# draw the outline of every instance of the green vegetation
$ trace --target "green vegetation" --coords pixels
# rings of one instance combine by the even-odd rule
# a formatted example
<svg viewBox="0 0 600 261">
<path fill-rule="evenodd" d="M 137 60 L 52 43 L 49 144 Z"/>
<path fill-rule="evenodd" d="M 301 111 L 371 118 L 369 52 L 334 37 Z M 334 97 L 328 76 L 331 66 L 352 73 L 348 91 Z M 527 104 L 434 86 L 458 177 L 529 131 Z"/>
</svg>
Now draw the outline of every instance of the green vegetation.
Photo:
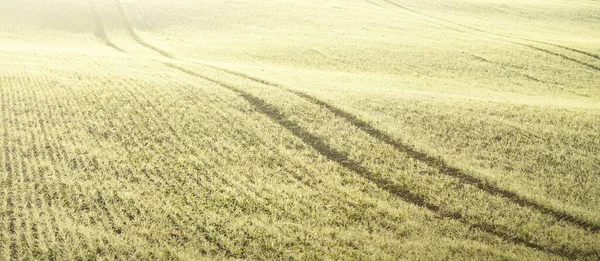
<svg viewBox="0 0 600 261">
<path fill-rule="evenodd" d="M 528 260 L 600 260 L 600 14 L 600 1 L 435 0 L 227 1 L 89 0 L 0 1 L 0 260 L 175 260 L 226 259 L 453 260 L 457 259 Z"/>
</svg>

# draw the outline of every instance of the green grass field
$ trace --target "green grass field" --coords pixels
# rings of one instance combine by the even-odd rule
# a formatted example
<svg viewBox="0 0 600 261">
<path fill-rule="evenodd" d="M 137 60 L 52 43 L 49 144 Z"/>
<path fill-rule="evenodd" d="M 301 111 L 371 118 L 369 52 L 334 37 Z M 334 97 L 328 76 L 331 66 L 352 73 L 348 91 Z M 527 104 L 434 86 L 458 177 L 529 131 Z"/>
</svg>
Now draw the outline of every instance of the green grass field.
<svg viewBox="0 0 600 261">
<path fill-rule="evenodd" d="M 283 0 L 180 1 L 138 0 L 0 0 L 0 260 L 469 260 L 600 260 L 600 2 L 596 0 L 329 0 L 317 1 Z"/>
</svg>

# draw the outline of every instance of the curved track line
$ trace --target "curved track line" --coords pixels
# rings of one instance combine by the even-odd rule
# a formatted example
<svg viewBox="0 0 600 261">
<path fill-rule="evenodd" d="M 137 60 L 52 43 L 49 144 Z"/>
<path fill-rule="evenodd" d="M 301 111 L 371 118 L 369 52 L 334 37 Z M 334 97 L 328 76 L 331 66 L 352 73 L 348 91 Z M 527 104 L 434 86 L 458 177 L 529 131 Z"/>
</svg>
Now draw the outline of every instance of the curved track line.
<svg viewBox="0 0 600 261">
<path fill-rule="evenodd" d="M 205 66 L 247 79 L 262 84 L 278 88 L 301 97 L 310 102 L 328 110 L 337 116 L 344 119 L 355 127 L 361 130 L 380 141 L 393 147 L 398 151 L 408 155 L 412 158 L 437 169 L 441 173 L 459 179 L 462 183 L 472 185 L 488 193 L 502 197 L 521 206 L 531 208 L 541 212 L 552 216 L 556 219 L 565 221 L 584 229 L 594 232 L 600 232 L 600 225 L 585 220 L 572 215 L 567 212 L 559 210 L 549 207 L 511 191 L 500 187 L 485 180 L 477 177 L 450 165 L 443 160 L 419 151 L 409 145 L 399 141 L 356 116 L 303 92 L 292 90 L 280 84 L 275 83 L 239 72 L 213 65 L 203 64 Z"/>
<path fill-rule="evenodd" d="M 574 258 L 581 254 L 588 256 L 597 253 L 566 249 L 561 249 L 557 250 L 542 246 L 516 235 L 512 235 L 498 230 L 499 226 L 495 226 L 488 224 L 471 224 L 464 220 L 465 218 L 460 212 L 448 212 L 443 210 L 438 206 L 430 202 L 422 196 L 413 193 L 404 187 L 391 183 L 386 179 L 362 166 L 358 163 L 352 160 L 345 154 L 336 150 L 328 145 L 318 137 L 310 133 L 297 124 L 288 119 L 284 114 L 260 98 L 231 85 L 219 81 L 202 75 L 195 72 L 168 62 L 162 62 L 166 66 L 192 76 L 211 82 L 235 93 L 255 107 L 256 110 L 267 117 L 271 120 L 290 132 L 296 137 L 325 157 L 329 160 L 338 164 L 350 171 L 358 174 L 364 178 L 375 184 L 380 188 L 398 197 L 404 201 L 433 212 L 439 218 L 446 218 L 460 222 L 473 229 L 482 231 L 500 238 L 508 242 L 521 245 L 544 252 L 570 258 Z"/>
<path fill-rule="evenodd" d="M 493 35 L 509 38 L 527 41 L 544 44 L 556 47 L 575 52 L 600 60 L 600 55 L 598 55 L 588 52 L 570 47 L 552 43 L 526 38 L 522 38 L 517 36 L 513 36 L 505 34 L 488 31 L 471 26 L 455 22 L 426 14 L 396 3 L 392 1 L 388 0 L 382 0 L 388 3 L 410 12 L 431 18 L 437 20 L 452 24 L 470 29 L 476 31 Z M 369 0 L 367 2 L 380 6 L 376 4 Z"/>
<path fill-rule="evenodd" d="M 566 88 L 558 83 L 552 82 L 545 80 L 540 79 L 525 73 L 521 72 L 517 69 L 511 68 L 505 64 L 493 62 L 481 56 L 466 52 L 462 53 L 470 56 L 474 59 L 491 65 L 499 68 L 505 71 L 512 73 L 517 74 L 531 81 L 545 84 L 547 86 L 553 85 L 560 90 L 582 97 L 590 97 L 587 94 L 578 92 L 574 90 Z M 534 135 L 538 138 L 540 136 Z"/>
<path fill-rule="evenodd" d="M 385 9 L 388 9 L 382 6 L 383 5 L 377 4 L 377 3 L 370 0 L 364 0 L 367 2 L 378 7 Z"/>
<path fill-rule="evenodd" d="M 458 220 L 470 226 L 495 235 L 510 242 L 521 244 L 536 249 L 567 257 L 574 257 L 570 250 L 550 250 L 524 239 L 496 231 L 493 226 L 487 224 L 479 225 L 471 225 L 459 219 L 463 215 L 459 213 L 442 213 L 439 207 L 426 202 L 424 198 L 405 189 L 391 184 L 387 181 L 380 178 L 375 178 L 375 174 L 358 164 L 348 159 L 346 155 L 330 147 L 321 141 L 315 136 L 302 129 L 301 127 L 285 118 L 280 112 L 259 98 L 242 90 L 194 72 L 169 62 L 160 62 L 167 66 L 192 76 L 200 78 L 217 84 L 236 93 L 253 105 L 261 112 L 285 128 L 289 130 L 306 143 L 331 160 L 365 177 L 376 184 L 409 202 L 428 209 L 444 217 Z M 459 169 L 449 166 L 442 160 L 418 151 L 409 146 L 397 141 L 392 137 L 373 127 L 366 122 L 359 119 L 355 116 L 305 93 L 289 89 L 281 85 L 242 73 L 206 63 L 196 62 L 202 65 L 263 84 L 276 87 L 299 96 L 330 111 L 339 117 L 343 118 L 356 127 L 364 131 L 373 137 L 392 146 L 397 150 L 438 169 L 442 173 L 457 178 L 463 183 L 473 185 L 488 193 L 501 196 L 522 206 L 533 208 L 543 213 L 551 215 L 560 220 L 565 220 L 582 228 L 597 232 L 600 227 L 566 213 L 543 205 L 510 191 L 502 189 L 483 180 L 465 173 Z M 139 37 L 129 22 L 119 0 L 115 0 L 128 24 L 131 36 L 138 39 L 141 44 L 168 58 L 179 61 L 167 52 L 154 47 Z M 588 255 L 597 253 L 585 253 Z M 395 188 L 390 189 L 390 185 Z"/>
<path fill-rule="evenodd" d="M 599 57 L 590 53 L 572 48 L 554 44 L 522 38 L 515 37 L 497 33 L 491 32 L 467 25 L 440 18 L 426 14 L 404 6 L 389 0 L 383 0 L 383 1 L 401 9 L 417 15 L 423 16 L 432 19 L 447 23 L 466 28 L 471 30 L 490 35 L 494 36 L 521 40 L 525 41 L 536 42 L 562 48 L 568 50 L 574 51 L 595 58 Z M 566 55 L 556 53 L 546 49 L 528 44 L 521 43 L 511 40 L 495 38 L 488 36 L 487 37 L 500 41 L 519 45 L 538 51 L 568 60 L 579 64 L 587 67 L 596 71 L 600 71 L 600 66 L 598 66 L 588 63 L 569 57 Z M 420 18 L 420 19 L 425 21 L 430 23 L 430 21 Z"/>
<path fill-rule="evenodd" d="M 133 39 L 141 45 L 154 51 L 165 57 L 169 58 L 174 59 L 174 58 L 170 53 L 163 50 L 152 45 L 147 42 L 141 37 L 138 35 L 131 23 L 120 1 L 118 0 L 114 0 L 114 2 L 117 7 L 122 18 L 128 33 Z"/>
<path fill-rule="evenodd" d="M 600 71 L 600 66 L 598 66 L 584 62 L 578 60 L 570 57 L 566 55 L 558 53 L 545 49 L 531 45 L 521 43 L 513 41 L 508 40 L 504 40 L 505 42 L 509 42 L 518 45 L 524 46 L 541 52 L 556 56 L 556 57 L 560 57 L 566 60 L 573 61 L 571 62 L 577 63 L 584 66 L 597 71 Z"/>
<path fill-rule="evenodd" d="M 553 46 L 567 50 L 585 55 L 596 59 L 600 60 L 600 55 L 598 55 L 588 52 L 577 49 L 570 47 L 552 43 L 524 38 L 522 39 L 525 40 L 548 45 Z M 513 36 L 505 35 L 505 37 L 507 37 L 519 39 L 519 38 Z"/>
<path fill-rule="evenodd" d="M 90 9 L 92 16 L 94 24 L 94 35 L 99 39 L 104 42 L 104 44 L 120 52 L 126 53 L 126 51 L 120 48 L 114 44 L 112 43 L 107 34 L 101 19 L 98 11 L 95 5 L 93 0 L 88 0 L 88 5 Z"/>
<path fill-rule="evenodd" d="M 541 48 L 509 40 L 493 38 L 489 36 L 483 36 L 495 40 L 519 45 L 539 51 L 566 59 L 590 68 L 597 71 L 600 67 L 577 60 L 570 57 Z M 469 29 L 484 33 L 508 38 L 519 39 L 518 37 L 500 34 L 487 31 L 461 24 L 456 23 L 421 13 L 397 4 L 391 3 L 387 1 L 388 3 L 412 13 L 449 23 L 468 28 Z M 546 44 L 581 53 L 593 57 L 600 58 L 599 56 L 572 48 L 545 42 L 528 39 L 521 39 L 522 40 Z M 557 85 L 559 84 L 544 81 L 532 76 L 513 70 L 508 69 L 509 71 L 514 72 L 530 80 L 547 84 L 552 84 Z M 454 31 L 473 35 L 475 34 L 440 23 L 437 25 Z M 504 67 L 475 55 L 469 54 L 479 60 L 492 64 L 504 69 Z M 365 1 L 380 8 L 392 11 L 392 9 L 383 6 L 369 0 Z M 561 88 L 562 90 L 570 92 L 576 95 L 586 97 L 585 95 L 568 89 Z M 431 21 L 418 17 L 417 18 L 428 23 L 432 23 Z"/>
<path fill-rule="evenodd" d="M 555 219 L 569 222 L 581 228 L 594 232 L 600 231 L 600 226 L 573 216 L 568 213 L 554 209 L 522 196 L 514 192 L 498 187 L 498 186 L 478 177 L 469 174 L 455 167 L 451 166 L 441 159 L 416 150 L 408 145 L 398 141 L 392 137 L 353 115 L 315 98 L 316 97 L 300 92 L 293 92 L 304 98 L 322 106 L 338 116 L 353 124 L 353 125 L 379 140 L 393 147 L 398 151 L 407 154 L 412 158 L 425 163 L 430 166 L 435 168 L 441 173 L 459 179 L 462 183 L 472 185 L 490 194 L 500 196 L 523 207 L 531 208 L 554 217 Z"/>
</svg>

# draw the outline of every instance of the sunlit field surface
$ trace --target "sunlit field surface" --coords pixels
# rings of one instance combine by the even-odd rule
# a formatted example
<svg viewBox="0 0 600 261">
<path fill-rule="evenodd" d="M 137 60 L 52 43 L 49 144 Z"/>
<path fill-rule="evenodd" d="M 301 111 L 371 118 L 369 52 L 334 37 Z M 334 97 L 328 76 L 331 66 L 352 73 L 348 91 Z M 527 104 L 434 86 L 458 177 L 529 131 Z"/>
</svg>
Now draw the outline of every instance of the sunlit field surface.
<svg viewBox="0 0 600 261">
<path fill-rule="evenodd" d="M 0 260 L 241 260 L 452 260 L 475 259 L 510 260 L 600 260 L 600 2 L 591 0 L 366 0 L 205 0 L 201 1 L 117 0 L 0 0 Z"/>
</svg>

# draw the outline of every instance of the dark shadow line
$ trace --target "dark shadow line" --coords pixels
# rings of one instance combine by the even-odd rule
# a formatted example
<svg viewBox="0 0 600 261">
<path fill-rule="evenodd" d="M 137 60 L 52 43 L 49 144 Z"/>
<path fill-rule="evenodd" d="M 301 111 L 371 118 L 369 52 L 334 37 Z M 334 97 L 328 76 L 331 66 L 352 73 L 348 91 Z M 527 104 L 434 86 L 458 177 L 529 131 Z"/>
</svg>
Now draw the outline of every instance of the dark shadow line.
<svg viewBox="0 0 600 261">
<path fill-rule="evenodd" d="M 125 24 L 126 29 L 128 33 L 135 41 L 141 45 L 154 51 L 165 57 L 169 58 L 174 59 L 173 55 L 172 55 L 168 52 L 161 49 L 152 45 L 144 40 L 143 38 L 138 35 L 130 21 L 120 1 L 118 0 L 114 0 L 115 5 L 116 5 L 123 20 Z"/>
<path fill-rule="evenodd" d="M 558 250 L 547 248 L 515 235 L 510 235 L 504 232 L 497 231 L 498 226 L 494 226 L 487 224 L 470 224 L 464 220 L 463 215 L 458 212 L 447 212 L 440 209 L 440 207 L 431 203 L 425 198 L 411 192 L 407 189 L 399 185 L 390 182 L 384 178 L 372 172 L 358 163 L 350 159 L 343 153 L 336 150 L 325 143 L 318 137 L 310 133 L 297 124 L 291 121 L 273 106 L 269 105 L 263 100 L 238 88 L 199 74 L 171 63 L 163 62 L 163 64 L 171 68 L 192 76 L 214 83 L 237 94 L 249 103 L 254 106 L 256 110 L 290 132 L 296 137 L 325 157 L 330 161 L 334 162 L 372 182 L 382 189 L 398 197 L 406 202 L 428 210 L 440 217 L 458 221 L 471 228 L 491 234 L 513 244 L 519 244 L 530 248 L 560 256 L 571 258 L 577 257 L 577 253 L 588 255 L 593 253 L 563 249 Z"/>
<path fill-rule="evenodd" d="M 127 53 L 126 51 L 112 43 L 107 34 L 101 19 L 98 11 L 95 5 L 93 0 L 88 0 L 88 4 L 91 12 L 94 24 L 94 35 L 99 39 L 106 45 L 118 51 L 123 53 Z"/>
<path fill-rule="evenodd" d="M 500 196 L 523 207 L 531 208 L 554 217 L 555 219 L 568 222 L 581 228 L 595 233 L 600 231 L 600 226 L 596 224 L 574 216 L 566 212 L 549 207 L 520 195 L 507 189 L 503 189 L 483 179 L 476 177 L 450 165 L 441 159 L 419 151 L 406 144 L 401 142 L 354 115 L 327 103 L 315 97 L 302 92 L 289 89 L 279 84 L 271 82 L 238 72 L 212 65 L 202 64 L 205 66 L 251 80 L 255 82 L 274 87 L 292 93 L 309 101 L 314 104 L 326 109 L 337 116 L 344 119 L 355 127 L 365 132 L 371 136 L 393 147 L 398 151 L 406 154 L 415 159 L 425 163 L 430 166 L 438 169 L 440 173 L 459 179 L 461 183 L 472 185 L 490 194 Z"/>
<path fill-rule="evenodd" d="M 518 71 L 514 69 L 509 68 L 508 69 L 506 65 L 499 63 L 493 62 L 481 56 L 466 52 L 462 52 L 469 55 L 475 59 L 482 62 L 487 63 L 493 66 L 498 67 L 506 71 L 517 74 L 532 81 L 547 84 L 552 84 L 548 82 L 529 75 Z"/>
<path fill-rule="evenodd" d="M 563 54 L 561 54 L 542 48 L 527 44 L 517 42 L 508 40 L 501 40 L 503 41 L 519 45 L 533 49 L 541 52 L 559 57 L 579 64 L 587 67 L 594 70 L 599 71 L 600 71 L 600 67 L 595 65 L 580 61 Z"/>
<path fill-rule="evenodd" d="M 377 4 L 377 3 L 370 0 L 364 0 L 367 2 L 371 4 L 380 8 L 386 9 L 388 9 L 382 6 L 383 5 Z"/>
<path fill-rule="evenodd" d="M 548 207 L 526 198 L 511 191 L 505 190 L 448 165 L 442 160 L 418 151 L 407 145 L 401 143 L 353 115 L 328 104 L 314 97 L 304 93 L 287 89 L 278 84 L 272 83 L 246 74 L 207 64 L 201 63 L 205 66 L 219 70 L 263 84 L 280 88 L 295 94 L 329 110 L 337 116 L 343 118 L 359 129 L 393 147 L 397 150 L 438 169 L 442 173 L 457 178 L 463 183 L 473 185 L 482 190 L 495 195 L 501 196 L 522 206 L 532 208 L 546 214 L 553 215 L 556 219 L 566 221 L 588 230 L 595 232 L 600 231 L 600 226 L 591 223 L 573 216 L 565 212 Z M 154 50 L 165 57 L 175 59 L 167 52 L 159 49 L 147 43 L 140 37 L 136 33 L 133 27 L 129 21 L 119 0 L 115 0 L 123 18 L 125 20 L 127 29 L 131 36 L 142 45 Z M 170 63 L 162 63 L 168 66 L 193 76 L 207 80 L 229 89 L 239 94 L 250 102 L 250 97 L 254 97 L 257 100 L 266 105 L 263 101 L 234 87 L 222 83 L 216 80 L 202 76 L 194 72 Z M 578 63 L 586 64 L 568 57 L 539 48 L 540 51 L 546 51 L 550 54 L 554 54 Z M 400 7 L 409 11 L 419 13 L 417 12 L 397 5 Z M 538 48 L 523 44 L 520 44 L 532 48 Z"/>
<path fill-rule="evenodd" d="M 577 49 L 570 47 L 552 43 L 541 41 L 529 39 L 524 38 L 524 40 L 548 45 L 553 46 L 567 50 L 582 54 L 596 59 L 600 60 L 600 55 L 593 54 L 593 53 Z M 513 37 L 511 36 L 505 36 L 508 37 Z"/>
<path fill-rule="evenodd" d="M 568 213 L 551 208 L 524 197 L 516 193 L 499 187 L 487 181 L 469 174 L 455 167 L 451 166 L 441 159 L 416 150 L 408 145 L 398 141 L 394 138 L 353 115 L 335 107 L 303 92 L 293 91 L 291 92 L 325 108 L 337 116 L 346 120 L 359 129 L 367 133 L 371 136 L 393 147 L 398 151 L 406 154 L 415 159 L 435 168 L 441 173 L 458 179 L 463 183 L 472 185 L 490 194 L 500 196 L 523 207 L 531 208 L 554 217 L 555 219 L 568 222 L 581 228 L 594 232 L 600 231 L 600 226 L 573 216 Z"/>
<path fill-rule="evenodd" d="M 522 40 L 527 41 L 536 42 L 553 46 L 576 52 L 582 54 L 590 56 L 594 58 L 598 58 L 598 56 L 584 51 L 578 50 L 573 48 L 560 45 L 554 44 L 522 38 L 515 37 L 497 33 L 491 32 L 463 24 L 440 18 L 423 13 L 404 6 L 389 0 L 382 0 L 392 5 L 409 12 L 415 14 L 427 17 L 432 19 L 459 26 L 490 35 L 498 36 L 502 37 Z M 576 59 L 570 57 L 566 55 L 556 53 L 546 49 L 534 46 L 529 44 L 525 44 L 517 42 L 511 40 L 501 39 L 495 39 L 503 42 L 511 43 L 523 46 L 568 60 L 574 62 L 600 72 L 600 67 L 595 65 L 580 61 Z"/>
</svg>

